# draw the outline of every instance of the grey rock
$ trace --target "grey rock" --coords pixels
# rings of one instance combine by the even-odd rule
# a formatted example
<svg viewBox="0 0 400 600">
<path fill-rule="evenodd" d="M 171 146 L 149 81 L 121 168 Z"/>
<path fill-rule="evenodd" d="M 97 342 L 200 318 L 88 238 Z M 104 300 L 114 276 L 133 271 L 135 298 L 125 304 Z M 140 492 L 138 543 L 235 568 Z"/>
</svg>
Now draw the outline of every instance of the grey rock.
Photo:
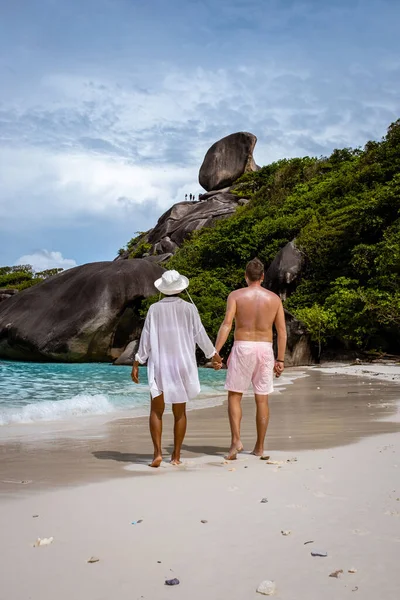
<svg viewBox="0 0 400 600">
<path fill-rule="evenodd" d="M 311 556 L 316 557 L 327 557 L 328 555 L 329 554 L 325 551 L 313 550 L 315 551 L 311 551 Z"/>
<path fill-rule="evenodd" d="M 211 146 L 207 152 L 204 159 L 199 172 L 199 183 L 206 191 L 217 190 L 230 186 L 245 172 L 257 170 L 257 166 L 254 161 L 253 156 L 253 152 L 257 139 L 253 134 L 246 132 L 239 132 L 227 136 L 218 141 Z"/>
<path fill-rule="evenodd" d="M 139 337 L 142 323 L 138 316 L 138 309 L 143 299 L 156 293 L 153 283 L 165 271 L 162 267 L 147 260 L 134 259 L 125 261 L 91 263 L 67 270 L 17 294 L 0 305 L 0 357 L 21 360 L 56 360 L 69 362 L 84 361 L 109 361 L 119 357 L 129 342 Z"/>
<path fill-rule="evenodd" d="M 0 288 L 0 302 L 10 299 L 13 295 L 18 293 L 18 291 L 17 289 L 7 288 Z"/>
<path fill-rule="evenodd" d="M 304 257 L 302 253 L 296 246 L 295 239 L 284 246 L 277 254 L 267 270 L 265 274 L 264 282 L 263 286 L 279 295 L 283 301 L 293 292 L 299 280 L 304 264 Z"/>
<path fill-rule="evenodd" d="M 212 190 L 205 193 L 199 195 L 199 199 L 202 201 L 206 200 L 217 194 L 222 193 L 228 193 L 231 189 L 231 185 L 220 190 Z"/>
<path fill-rule="evenodd" d="M 159 255 L 163 257 L 163 261 L 167 260 L 166 255 L 172 256 L 192 232 L 205 227 L 211 226 L 215 221 L 231 216 L 243 201 L 233 194 L 226 192 L 217 192 L 205 202 L 181 202 L 174 205 L 160 217 L 155 227 L 141 237 L 137 243 L 138 247 L 143 242 L 151 244 L 150 256 L 146 257 L 146 260 L 156 260 L 153 255 Z M 125 252 L 116 259 L 117 261 L 129 258 L 129 252 Z"/>
<path fill-rule="evenodd" d="M 175 578 L 168 580 L 165 581 L 165 585 L 169 586 L 173 586 L 181 584 L 180 583 L 179 579 Z"/>
<path fill-rule="evenodd" d="M 134 357 L 136 353 L 139 344 L 139 340 L 134 340 L 129 342 L 125 349 L 119 357 L 114 361 L 114 365 L 132 365 L 134 361 Z"/>
<path fill-rule="evenodd" d="M 303 324 L 285 309 L 285 315 L 287 334 L 287 345 L 285 357 L 285 366 L 287 367 L 313 364 L 314 360 L 311 339 Z M 277 351 L 276 344 L 275 346 L 275 351 Z"/>
<path fill-rule="evenodd" d="M 161 264 L 169 260 L 173 255 L 172 253 L 167 253 L 163 254 L 159 254 L 147 256 L 144 257 L 144 259 L 157 264 Z"/>
</svg>

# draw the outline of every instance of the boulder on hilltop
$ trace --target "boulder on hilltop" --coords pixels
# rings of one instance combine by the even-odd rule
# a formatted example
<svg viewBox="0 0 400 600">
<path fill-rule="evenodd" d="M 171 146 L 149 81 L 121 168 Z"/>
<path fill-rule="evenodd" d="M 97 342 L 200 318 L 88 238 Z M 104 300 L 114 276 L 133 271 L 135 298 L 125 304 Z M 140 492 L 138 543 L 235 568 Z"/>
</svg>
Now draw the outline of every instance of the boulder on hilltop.
<svg viewBox="0 0 400 600">
<path fill-rule="evenodd" d="M 199 183 L 207 191 L 220 189 L 231 186 L 240 176 L 246 172 L 259 170 L 253 158 L 253 152 L 257 139 L 255 135 L 245 132 L 237 132 L 229 135 L 214 143 L 207 152 L 204 159 L 199 172 Z"/>
<path fill-rule="evenodd" d="M 146 260 L 135 259 L 127 261 L 90 263 L 67 270 L 15 295 L 0 305 L 0 357 L 17 360 L 78 362 L 109 361 L 118 358 L 129 343 L 140 336 L 142 324 L 138 312 L 142 299 L 157 293 L 153 283 L 165 270 L 157 264 Z"/>
</svg>

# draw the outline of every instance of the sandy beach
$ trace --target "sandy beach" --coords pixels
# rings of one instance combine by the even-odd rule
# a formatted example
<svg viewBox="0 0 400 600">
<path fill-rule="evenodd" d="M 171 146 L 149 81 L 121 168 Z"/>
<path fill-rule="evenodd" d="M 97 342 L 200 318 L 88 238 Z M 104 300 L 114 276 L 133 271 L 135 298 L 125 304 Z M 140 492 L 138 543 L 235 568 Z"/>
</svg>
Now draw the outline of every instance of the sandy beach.
<svg viewBox="0 0 400 600">
<path fill-rule="evenodd" d="M 274 580 L 276 587 L 275 597 L 287 600 L 305 600 L 355 598 L 396 600 L 400 584 L 398 557 L 400 553 L 400 450 L 399 386 L 396 379 L 383 378 L 381 367 L 373 367 L 379 374 L 340 373 L 337 366 L 294 370 L 300 377 L 271 399 L 271 416 L 267 446 L 268 461 L 262 461 L 246 452 L 230 464 L 222 458 L 230 442 L 225 405 L 190 412 L 183 467 L 172 467 L 166 461 L 158 471 L 147 468 L 151 450 L 146 419 L 120 419 L 75 429 L 16 435 L 0 442 L 0 528 L 2 535 L 0 600 L 67 598 L 98 600 L 117 598 L 122 600 L 183 598 L 219 600 L 239 600 L 263 597 L 255 591 L 262 580 Z M 243 441 L 248 452 L 254 441 L 254 403 L 250 397 L 244 400 Z M 170 416 L 165 417 L 164 451 L 167 459 L 172 439 Z M 36 539 L 54 537 L 49 546 L 32 547 Z M 168 588 L 164 580 L 177 577 L 181 584 Z M 311 551 L 327 552 L 327 557 L 312 557 Z M 86 562 L 93 556 L 100 560 L 94 564 Z"/>
</svg>

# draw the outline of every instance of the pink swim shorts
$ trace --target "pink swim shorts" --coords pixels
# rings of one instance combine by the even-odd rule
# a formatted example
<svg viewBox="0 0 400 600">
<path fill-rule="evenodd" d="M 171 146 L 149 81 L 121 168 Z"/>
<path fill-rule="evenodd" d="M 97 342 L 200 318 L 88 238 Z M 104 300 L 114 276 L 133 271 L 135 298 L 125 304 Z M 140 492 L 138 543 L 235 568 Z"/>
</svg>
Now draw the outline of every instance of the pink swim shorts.
<svg viewBox="0 0 400 600">
<path fill-rule="evenodd" d="M 241 393 L 245 393 L 252 383 L 254 393 L 262 395 L 270 394 L 273 390 L 273 379 L 274 357 L 272 342 L 235 341 L 227 363 L 228 368 L 225 386 L 227 390 Z"/>
</svg>

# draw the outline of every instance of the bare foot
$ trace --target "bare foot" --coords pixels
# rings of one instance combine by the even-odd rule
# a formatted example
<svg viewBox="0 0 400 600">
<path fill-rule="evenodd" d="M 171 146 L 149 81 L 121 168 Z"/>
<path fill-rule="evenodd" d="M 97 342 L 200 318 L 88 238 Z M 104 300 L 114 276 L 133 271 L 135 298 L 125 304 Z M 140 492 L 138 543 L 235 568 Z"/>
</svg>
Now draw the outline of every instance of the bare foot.
<svg viewBox="0 0 400 600">
<path fill-rule="evenodd" d="M 177 457 L 173 454 L 171 457 L 171 465 L 177 466 L 178 465 L 182 464 L 182 460 L 181 462 L 180 457 Z"/>
<path fill-rule="evenodd" d="M 225 457 L 226 460 L 236 460 L 237 458 L 237 454 L 243 451 L 243 446 L 240 442 L 239 444 L 232 444 L 229 450 L 227 455 Z"/>
<path fill-rule="evenodd" d="M 262 457 L 264 453 L 264 449 L 259 449 L 256 447 L 255 447 L 251 454 L 258 457 Z"/>
<path fill-rule="evenodd" d="M 160 455 L 156 456 L 155 456 L 152 462 L 149 466 L 155 468 L 156 468 L 160 467 L 162 460 L 162 456 Z"/>
</svg>

